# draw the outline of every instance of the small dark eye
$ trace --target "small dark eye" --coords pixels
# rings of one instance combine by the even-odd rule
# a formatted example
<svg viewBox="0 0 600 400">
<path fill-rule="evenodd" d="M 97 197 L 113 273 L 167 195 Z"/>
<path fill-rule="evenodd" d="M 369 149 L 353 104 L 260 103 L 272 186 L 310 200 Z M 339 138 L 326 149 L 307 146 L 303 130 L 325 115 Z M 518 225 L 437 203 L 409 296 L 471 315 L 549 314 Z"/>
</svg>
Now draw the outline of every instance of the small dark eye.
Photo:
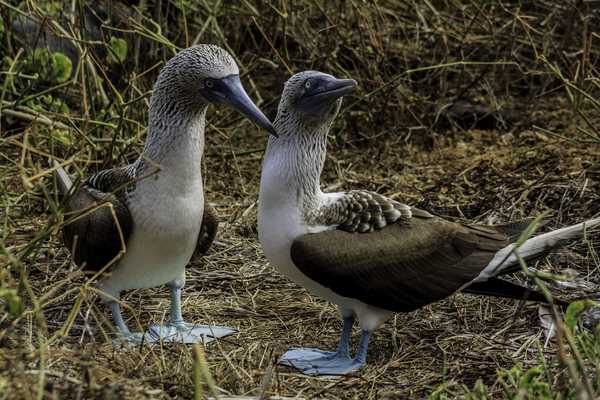
<svg viewBox="0 0 600 400">
<path fill-rule="evenodd" d="M 209 88 L 209 89 L 214 87 L 214 83 L 213 80 L 209 79 L 206 79 L 204 83 L 205 85 L 205 87 Z"/>
<path fill-rule="evenodd" d="M 310 88 L 312 84 L 311 80 L 306 80 L 305 84 L 304 85 L 306 89 L 310 89 Z"/>
</svg>

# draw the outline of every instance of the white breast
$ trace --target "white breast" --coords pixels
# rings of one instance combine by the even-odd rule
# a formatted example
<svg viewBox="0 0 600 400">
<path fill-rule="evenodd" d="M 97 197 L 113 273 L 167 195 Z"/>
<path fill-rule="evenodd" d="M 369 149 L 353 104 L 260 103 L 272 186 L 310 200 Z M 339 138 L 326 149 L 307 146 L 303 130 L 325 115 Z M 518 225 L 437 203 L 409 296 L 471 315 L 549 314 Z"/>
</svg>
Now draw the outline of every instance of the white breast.
<svg viewBox="0 0 600 400">
<path fill-rule="evenodd" d="M 279 178 L 278 168 L 265 163 L 262 173 L 258 215 L 258 234 L 265 255 L 269 261 L 278 271 L 297 284 L 307 289 L 313 294 L 336 304 L 341 308 L 351 312 L 357 316 L 363 329 L 374 330 L 390 316 L 391 312 L 373 307 L 351 298 L 340 296 L 328 288 L 309 278 L 298 269 L 291 258 L 291 245 L 296 238 L 308 233 L 317 233 L 331 228 L 326 226 L 309 226 L 304 223 L 298 203 L 296 192 Z M 323 203 L 331 200 L 327 195 L 323 194 Z M 331 197 L 338 197 L 334 193 Z"/>
<path fill-rule="evenodd" d="M 133 231 L 127 243 L 127 252 L 113 269 L 111 275 L 100 283 L 100 288 L 116 298 L 121 290 L 155 287 L 178 279 L 183 284 L 185 277 L 185 269 L 195 249 L 202 221 L 204 202 L 201 174 L 198 170 L 198 178 L 184 188 L 177 187 L 177 179 L 162 172 L 138 183 L 129 203 L 134 223 Z"/>
</svg>

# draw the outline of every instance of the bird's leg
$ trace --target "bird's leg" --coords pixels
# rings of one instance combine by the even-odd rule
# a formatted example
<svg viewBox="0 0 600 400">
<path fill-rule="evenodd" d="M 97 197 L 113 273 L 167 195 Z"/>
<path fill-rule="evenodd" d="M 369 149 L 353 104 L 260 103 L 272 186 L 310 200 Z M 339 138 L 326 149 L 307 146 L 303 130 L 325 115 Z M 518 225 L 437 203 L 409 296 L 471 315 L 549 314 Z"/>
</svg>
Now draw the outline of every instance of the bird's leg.
<svg viewBox="0 0 600 400">
<path fill-rule="evenodd" d="M 187 343 L 195 343 L 202 342 L 207 343 L 215 339 L 227 336 L 238 331 L 229 327 L 189 324 L 184 321 L 182 314 L 181 299 L 182 283 L 178 281 L 169 283 L 171 303 L 171 308 L 170 321 L 166 326 L 158 325 L 154 325 L 149 328 L 150 334 L 156 338 L 165 341 L 169 341 Z"/>
<path fill-rule="evenodd" d="M 346 357 L 333 358 L 329 360 L 317 361 L 319 362 L 313 361 L 313 366 L 302 368 L 302 373 L 310 375 L 315 375 L 336 376 L 349 374 L 355 372 L 364 366 L 366 362 L 369 342 L 371 331 L 363 330 L 357 353 L 354 359 Z"/>
<path fill-rule="evenodd" d="M 140 343 L 144 338 L 144 333 L 132 333 L 126 325 L 122 316 L 121 309 L 118 301 L 113 300 L 109 302 L 113 319 L 113 320 L 121 338 L 129 342 L 133 342 Z"/>
<path fill-rule="evenodd" d="M 349 349 L 349 345 L 352 328 L 354 321 L 354 316 L 350 317 L 345 317 L 343 320 L 343 325 L 341 334 L 340 339 L 336 353 L 341 356 L 348 357 L 350 356 Z"/>
<path fill-rule="evenodd" d="M 110 306 L 113 320 L 118 330 L 121 335 L 126 336 L 131 333 L 124 321 L 121 313 L 120 304 L 116 301 L 110 301 Z"/>
<path fill-rule="evenodd" d="M 186 325 L 182 315 L 181 296 L 182 289 L 178 286 L 170 285 L 171 310 L 170 319 L 170 324 L 175 326 L 179 326 Z"/>
<path fill-rule="evenodd" d="M 343 316 L 343 325 L 337 349 L 335 352 L 325 351 L 315 348 L 293 348 L 287 351 L 282 357 L 279 363 L 285 365 L 293 367 L 302 370 L 311 368 L 315 365 L 319 365 L 328 362 L 347 360 L 351 360 L 349 353 L 349 343 L 354 319 L 353 315 Z"/>
<path fill-rule="evenodd" d="M 367 330 L 363 330 L 362 332 L 360 341 L 357 353 L 354 359 L 354 363 L 358 365 L 357 369 L 365 365 L 367 357 L 368 349 L 370 338 L 372 332 Z"/>
</svg>

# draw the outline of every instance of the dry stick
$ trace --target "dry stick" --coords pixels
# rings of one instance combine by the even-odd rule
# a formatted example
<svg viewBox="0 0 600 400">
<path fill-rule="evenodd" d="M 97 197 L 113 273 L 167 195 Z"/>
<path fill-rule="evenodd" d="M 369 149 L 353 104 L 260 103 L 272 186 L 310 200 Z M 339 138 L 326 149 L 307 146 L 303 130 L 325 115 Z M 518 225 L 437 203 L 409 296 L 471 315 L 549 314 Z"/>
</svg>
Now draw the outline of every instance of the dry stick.
<svg viewBox="0 0 600 400">
<path fill-rule="evenodd" d="M 27 178 L 25 178 L 28 184 L 31 184 L 36 180 L 52 173 L 60 168 L 61 168 L 72 163 L 74 161 L 71 159 L 69 159 L 61 163 L 58 163 L 49 169 L 45 170 Z"/>
<path fill-rule="evenodd" d="M 46 358 L 44 348 L 44 341 L 42 336 L 38 334 L 39 350 L 39 370 L 37 390 L 37 397 L 36 395 L 37 400 L 42 400 L 44 397 L 45 378 L 46 362 Z"/>
<path fill-rule="evenodd" d="M 155 28 L 156 28 L 157 32 L 154 32 L 150 30 L 140 22 L 134 20 L 130 18 L 129 21 L 134 29 L 132 32 L 147 38 L 157 43 L 167 46 L 174 55 L 180 48 L 163 35 L 160 25 L 151 19 L 147 19 L 150 24 Z"/>
<path fill-rule="evenodd" d="M 58 338 L 66 336 L 70 331 L 74 323 L 83 301 L 82 293 L 82 289 L 80 289 L 80 295 L 76 299 L 74 305 L 73 305 L 65 322 L 61 328 L 49 339 L 49 342 L 53 342 Z"/>
<path fill-rule="evenodd" d="M 581 371 L 584 371 L 584 363 L 574 341 L 571 333 L 565 327 L 559 315 L 551 294 L 545 285 L 539 278 L 538 273 L 530 272 L 523 258 L 516 251 L 533 232 L 529 233 L 541 217 L 537 217 L 530 225 L 518 240 L 513 250 L 524 273 L 533 278 L 536 284 L 548 302 L 552 311 L 555 322 L 557 335 L 559 346 L 559 356 L 563 364 L 567 367 L 570 376 L 580 394 L 584 390 L 590 400 L 595 398 L 593 389 L 586 374 L 578 374 L 572 360 L 569 360 L 564 350 L 564 337 L 566 337 L 569 346 Z"/>
<path fill-rule="evenodd" d="M 2 107 L 4 103 L 4 100 L 6 92 L 8 88 L 8 83 L 10 79 L 6 78 L 3 85 L 2 92 L 0 96 L 0 115 L 1 115 L 3 111 Z M 18 60 L 23 52 L 23 48 L 20 48 L 15 56 L 15 57 L 9 68 L 9 74 L 13 73 L 13 71 L 16 65 Z M 2 131 L 1 118 L 0 121 L 0 134 Z"/>
<path fill-rule="evenodd" d="M 60 122 L 55 121 L 45 116 L 40 113 L 36 112 L 32 114 L 27 113 L 10 109 L 3 109 L 0 113 L 19 119 L 31 122 L 38 122 L 44 125 L 51 127 L 56 127 L 62 129 L 71 129 L 66 125 Z"/>
<path fill-rule="evenodd" d="M 214 398 L 218 400 L 219 396 L 216 386 L 216 384 L 211 374 L 205 355 L 203 347 L 196 342 L 193 347 L 196 358 L 196 362 L 195 365 L 199 370 L 200 375 L 203 376 L 209 390 L 214 397 Z M 197 386 L 201 386 L 201 384 Z"/>
<path fill-rule="evenodd" d="M 451 62 L 429 66 L 410 69 L 397 74 L 389 80 L 379 87 L 366 94 L 343 109 L 349 109 L 358 103 L 363 101 L 393 84 L 399 79 L 414 73 L 446 68 L 457 66 L 502 65 L 514 65 L 518 66 L 518 64 L 512 61 L 468 61 L 463 60 L 459 61 Z"/>
<path fill-rule="evenodd" d="M 193 369 L 194 373 L 193 377 L 194 385 L 194 400 L 201 400 L 205 398 L 204 393 L 202 387 L 202 373 L 200 365 L 200 358 L 201 346 L 197 343 L 193 345 L 194 356 L 195 354 L 194 363 L 194 367 Z"/>
<path fill-rule="evenodd" d="M 232 369 L 235 373 L 240 382 L 244 379 L 243 378 L 237 369 L 237 368 L 232 362 L 230 358 L 224 350 L 222 346 L 221 345 L 221 340 L 217 339 L 216 342 L 218 347 L 221 354 Z"/>
<path fill-rule="evenodd" d="M 283 64 L 287 70 L 290 75 L 294 75 L 294 72 L 286 62 L 275 47 L 262 28 L 254 16 L 252 16 L 252 19 L 254 23 L 265 40 L 269 45 L 277 57 Z"/>
<path fill-rule="evenodd" d="M 270 360 L 269 365 L 261 381 L 259 389 L 259 394 L 258 399 L 263 400 L 268 399 L 267 392 L 270 386 L 272 381 L 275 364 L 273 361 L 272 354 L 269 358 Z"/>
<path fill-rule="evenodd" d="M 587 399 L 591 400 L 596 398 L 588 377 L 585 373 L 579 374 L 572 360 L 570 360 L 565 351 L 564 346 L 565 337 L 570 348 L 581 371 L 585 371 L 584 365 L 571 334 L 565 327 L 559 315 L 555 305 L 551 303 L 551 308 L 556 326 L 556 331 L 559 347 L 558 355 L 561 361 L 567 368 L 572 381 L 576 388 L 580 399 Z M 540 289 L 546 286 L 537 278 L 533 278 Z M 583 393 L 588 397 L 582 397 Z M 546 291 L 542 290 L 545 295 L 547 290 Z"/>
</svg>

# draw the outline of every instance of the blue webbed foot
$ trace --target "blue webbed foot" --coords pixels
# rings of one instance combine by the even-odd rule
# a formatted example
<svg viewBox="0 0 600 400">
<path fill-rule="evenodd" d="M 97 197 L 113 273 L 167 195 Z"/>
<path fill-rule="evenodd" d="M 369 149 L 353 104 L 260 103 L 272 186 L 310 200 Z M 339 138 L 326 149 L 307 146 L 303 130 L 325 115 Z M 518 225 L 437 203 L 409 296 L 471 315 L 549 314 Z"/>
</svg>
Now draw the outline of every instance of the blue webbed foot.
<svg viewBox="0 0 600 400">
<path fill-rule="evenodd" d="M 313 362 L 327 361 L 336 358 L 344 358 L 343 356 L 337 352 L 324 351 L 316 348 L 292 348 L 285 353 L 281 358 L 279 362 L 281 364 L 299 369 L 303 369 L 304 367 L 311 366 Z M 347 355 L 346 358 L 350 358 Z"/>
<path fill-rule="evenodd" d="M 361 338 L 355 358 L 351 358 L 348 351 L 348 344 L 349 332 L 351 325 L 351 319 L 345 320 L 345 322 L 337 352 L 328 352 L 313 348 L 293 348 L 285 353 L 282 357 L 279 363 L 288 366 L 295 368 L 308 375 L 315 375 L 336 376 L 349 374 L 355 372 L 363 367 L 366 364 L 368 345 L 371 332 L 363 329 Z"/>
<path fill-rule="evenodd" d="M 286 352 L 280 360 L 280 364 L 292 367 L 299 370 L 303 373 L 309 375 L 343 375 L 354 372 L 363 366 L 365 362 L 360 362 L 349 357 L 349 355 L 342 352 L 330 352 L 324 351 L 314 348 L 295 348 Z"/>
<path fill-rule="evenodd" d="M 176 323 L 170 323 L 166 325 L 152 325 L 146 333 L 146 339 L 151 343 L 156 342 L 161 340 L 165 342 L 174 342 L 190 344 L 203 342 L 205 344 L 217 339 L 230 335 L 238 331 L 230 327 L 190 324 L 183 322 Z"/>
<path fill-rule="evenodd" d="M 113 345 L 118 346 L 137 345 L 147 341 L 145 336 L 147 335 L 143 332 L 132 332 L 126 331 L 128 332 L 119 332 L 116 339 L 113 339 Z"/>
<path fill-rule="evenodd" d="M 363 367 L 366 363 L 350 358 L 334 358 L 329 360 L 325 360 L 314 364 L 313 366 L 302 369 L 302 373 L 309 375 L 338 376 L 350 374 L 357 371 Z"/>
</svg>

